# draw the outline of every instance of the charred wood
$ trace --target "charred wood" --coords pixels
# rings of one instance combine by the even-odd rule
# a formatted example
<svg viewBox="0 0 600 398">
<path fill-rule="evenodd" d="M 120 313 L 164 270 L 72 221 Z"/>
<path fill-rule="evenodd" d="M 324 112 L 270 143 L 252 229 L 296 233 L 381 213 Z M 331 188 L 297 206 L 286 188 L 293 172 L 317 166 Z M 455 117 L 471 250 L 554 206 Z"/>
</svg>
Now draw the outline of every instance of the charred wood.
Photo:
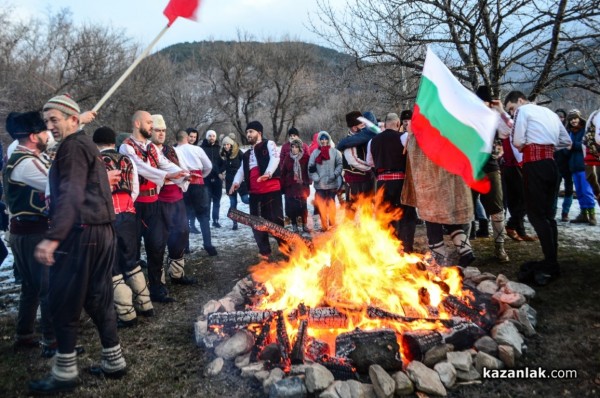
<svg viewBox="0 0 600 398">
<path fill-rule="evenodd" d="M 271 322 L 269 317 L 269 321 L 264 323 L 259 334 L 256 339 L 255 343 L 251 350 L 250 359 L 251 362 L 256 362 L 260 354 L 270 343 L 269 338 L 271 326 Z"/>
<path fill-rule="evenodd" d="M 254 230 L 266 232 L 275 237 L 281 239 L 289 244 L 302 245 L 312 250 L 313 248 L 313 244 L 311 240 L 304 237 L 299 234 L 292 232 L 277 224 L 258 216 L 251 215 L 233 208 L 230 208 L 227 215 L 230 219 L 251 227 Z"/>
<path fill-rule="evenodd" d="M 281 362 L 285 371 L 289 370 L 291 365 L 290 360 L 290 343 L 285 324 L 285 319 L 283 315 L 283 311 L 277 311 L 276 322 L 277 339 L 280 347 L 281 353 Z"/>
<path fill-rule="evenodd" d="M 356 330 L 351 332 L 339 334 L 336 338 L 336 357 L 348 358 L 359 373 L 367 373 L 370 366 L 376 364 L 380 365 L 384 369 L 388 371 L 399 370 L 402 368 L 402 364 L 400 352 L 396 334 L 392 329 L 379 329 L 370 331 Z"/>
<path fill-rule="evenodd" d="M 317 361 L 323 357 L 328 355 L 330 351 L 329 344 L 323 341 L 309 337 L 307 339 L 305 355 L 307 360 L 308 359 L 313 361 Z"/>
<path fill-rule="evenodd" d="M 392 313 L 376 307 L 367 307 L 367 316 L 371 319 L 375 319 L 390 320 L 400 322 L 408 322 L 406 323 L 422 321 L 436 323 L 434 322 L 438 322 L 447 327 L 455 326 L 456 322 L 451 319 L 428 318 L 414 317 L 404 316 Z"/>
<path fill-rule="evenodd" d="M 244 327 L 253 324 L 262 324 L 271 320 L 271 318 L 275 315 L 275 311 L 246 311 L 224 312 L 216 312 L 208 315 L 208 328 L 221 327 Z"/>
<path fill-rule="evenodd" d="M 292 364 L 300 364 L 304 363 L 304 353 L 307 334 L 308 320 L 302 320 L 298 328 L 296 339 L 294 343 L 291 351 L 290 358 Z"/>
<path fill-rule="evenodd" d="M 333 375 L 336 380 L 357 380 L 358 378 L 357 370 L 347 359 L 325 356 L 324 356 L 319 359 L 316 362 L 322 365 L 328 369 Z"/>
<path fill-rule="evenodd" d="M 408 331 L 402 335 L 402 350 L 409 361 L 416 360 L 423 361 L 425 353 L 430 349 L 438 345 L 443 344 L 443 337 L 438 331 L 432 330 L 417 330 L 413 331 Z"/>
<path fill-rule="evenodd" d="M 291 312 L 288 316 L 288 320 L 295 321 L 306 319 L 311 328 L 345 328 L 348 324 L 348 317 L 344 314 L 340 312 L 335 308 L 331 307 L 323 307 L 313 308 L 305 307 L 302 309 L 298 309 Z"/>
<path fill-rule="evenodd" d="M 442 304 L 445 309 L 456 316 L 470 320 L 488 332 L 494 325 L 494 320 L 484 314 L 482 315 L 479 310 L 470 306 L 465 302 L 455 296 L 449 295 L 442 300 Z"/>
</svg>

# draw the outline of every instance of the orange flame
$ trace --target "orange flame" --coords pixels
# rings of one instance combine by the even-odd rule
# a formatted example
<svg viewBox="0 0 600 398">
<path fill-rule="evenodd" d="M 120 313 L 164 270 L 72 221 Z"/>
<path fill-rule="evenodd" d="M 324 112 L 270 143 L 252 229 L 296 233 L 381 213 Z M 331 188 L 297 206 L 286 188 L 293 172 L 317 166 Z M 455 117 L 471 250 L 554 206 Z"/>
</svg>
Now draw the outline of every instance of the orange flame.
<svg viewBox="0 0 600 398">
<path fill-rule="evenodd" d="M 389 320 L 371 319 L 365 315 L 367 307 L 376 307 L 394 314 L 415 317 L 449 319 L 452 315 L 446 312 L 440 304 L 445 295 L 463 296 L 462 281 L 457 268 L 435 266 L 429 267 L 440 272 L 435 273 L 423 266 L 428 259 L 420 254 L 402 252 L 402 242 L 395 237 L 390 223 L 400 215 L 399 211 L 381 205 L 383 196 L 379 193 L 374 197 L 363 197 L 355 204 L 355 219 L 344 218 L 331 232 L 313 237 L 314 247 L 312 251 L 305 247 L 290 247 L 287 251 L 290 260 L 274 264 L 263 262 L 250 268 L 254 280 L 263 284 L 267 293 L 255 307 L 259 309 L 282 310 L 286 316 L 301 304 L 312 308 L 323 307 L 335 307 L 349 318 L 349 326 L 344 330 L 317 329 L 309 327 L 309 334 L 331 344 L 337 335 L 358 327 L 365 331 L 388 326 L 400 334 L 408 330 L 421 329 L 445 329 L 441 324 L 433 322 L 404 322 Z M 291 340 L 294 336 L 297 325 L 287 324 L 287 330 Z M 425 306 L 419 294 L 420 289 L 429 295 L 429 303 Z M 445 293 L 442 286 L 450 290 Z"/>
</svg>

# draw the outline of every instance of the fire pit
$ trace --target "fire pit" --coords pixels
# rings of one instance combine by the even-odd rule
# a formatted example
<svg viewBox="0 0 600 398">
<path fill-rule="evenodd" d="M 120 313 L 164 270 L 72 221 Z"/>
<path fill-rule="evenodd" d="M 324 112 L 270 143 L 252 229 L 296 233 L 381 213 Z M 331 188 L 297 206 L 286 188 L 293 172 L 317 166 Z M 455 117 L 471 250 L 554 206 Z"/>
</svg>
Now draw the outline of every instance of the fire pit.
<svg viewBox="0 0 600 398">
<path fill-rule="evenodd" d="M 363 389 L 412 391 L 414 387 L 423 392 L 441 395 L 458 381 L 470 381 L 478 379 L 483 368 L 511 367 L 524 348 L 521 334 L 534 335 L 535 311 L 525 302 L 536 293 L 526 285 L 508 281 L 506 277 L 482 273 L 475 268 L 441 267 L 429 256 L 405 252 L 389 226 L 397 214 L 389 209 L 377 211 L 372 198 L 360 200 L 356 221 L 346 219 L 331 233 L 317 236 L 310 242 L 278 230 L 274 232 L 292 243 L 285 250 L 288 261 L 275 263 L 262 262 L 250 268 L 251 275 L 237 283 L 233 290 L 222 299 L 209 302 L 195 325 L 197 344 L 214 348 L 218 358 L 207 368 L 210 374 L 218 373 L 224 360 L 234 359 L 244 375 L 253 375 L 262 381 L 266 392 L 275 397 L 302 396 L 302 392 L 330 391 L 333 397 L 342 386 Z M 261 223 L 255 219 L 248 222 Z"/>
</svg>

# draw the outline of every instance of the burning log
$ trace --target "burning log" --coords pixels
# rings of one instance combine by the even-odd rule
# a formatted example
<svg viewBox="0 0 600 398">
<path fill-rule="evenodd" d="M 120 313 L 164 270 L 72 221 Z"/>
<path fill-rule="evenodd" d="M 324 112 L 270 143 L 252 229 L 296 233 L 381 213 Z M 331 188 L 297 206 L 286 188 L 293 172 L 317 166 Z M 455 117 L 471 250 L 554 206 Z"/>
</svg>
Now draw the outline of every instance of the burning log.
<svg viewBox="0 0 600 398">
<path fill-rule="evenodd" d="M 462 350 L 471 347 L 477 339 L 485 334 L 484 330 L 474 323 L 468 322 L 464 322 L 450 328 L 446 332 L 441 332 L 434 330 L 422 330 L 410 331 L 403 334 L 402 339 L 402 343 L 403 351 L 410 361 L 414 360 L 423 361 L 426 352 L 432 348 L 444 343 L 453 345 L 455 350 Z"/>
<path fill-rule="evenodd" d="M 306 341 L 307 334 L 308 320 L 302 320 L 299 325 L 296 338 L 290 355 L 290 359 L 292 364 L 300 364 L 304 363 L 304 353 Z"/>
<path fill-rule="evenodd" d="M 336 380 L 357 380 L 358 378 L 357 369 L 347 360 L 342 358 L 330 357 L 326 355 L 317 360 L 316 362 L 326 367 L 333 375 Z"/>
<path fill-rule="evenodd" d="M 470 320 L 488 332 L 494 325 L 494 321 L 490 317 L 483 315 L 476 309 L 471 307 L 466 303 L 454 296 L 448 295 L 442 300 L 442 304 L 448 311 L 457 316 Z"/>
<path fill-rule="evenodd" d="M 270 320 L 264 323 L 261 329 L 261 331 L 256 340 L 255 344 L 252 348 L 250 356 L 250 362 L 256 362 L 260 354 L 270 342 L 269 339 L 271 324 Z"/>
<path fill-rule="evenodd" d="M 392 313 L 376 307 L 369 306 L 367 309 L 367 316 L 371 319 L 375 319 L 390 320 L 400 322 L 406 322 L 408 323 L 421 321 L 434 323 L 439 322 L 443 325 L 447 327 L 451 327 L 456 325 L 455 321 L 451 319 L 429 318 L 425 318 L 404 316 Z"/>
<path fill-rule="evenodd" d="M 299 306 L 297 310 L 292 311 L 288 316 L 288 320 L 293 321 L 307 319 L 311 328 L 346 328 L 348 325 L 348 317 L 344 314 L 340 312 L 335 308 L 331 307 L 325 307 L 311 308 L 303 306 Z"/>
<path fill-rule="evenodd" d="M 336 338 L 336 357 L 348 358 L 355 367 L 359 373 L 367 373 L 370 366 L 374 364 L 379 364 L 384 369 L 389 371 L 402 369 L 402 363 L 396 333 L 390 329 L 379 329 L 370 331 L 356 330 L 351 332 L 339 334 Z"/>
<path fill-rule="evenodd" d="M 290 244 L 299 245 L 297 244 L 303 245 L 312 250 L 313 248 L 313 244 L 311 240 L 304 237 L 299 234 L 292 232 L 277 224 L 258 216 L 251 215 L 236 209 L 230 208 L 227 215 L 230 219 L 251 227 L 254 230 L 266 232 L 277 238 L 278 238 Z"/>
<path fill-rule="evenodd" d="M 285 324 L 285 320 L 283 315 L 283 311 L 279 310 L 277 313 L 276 322 L 277 338 L 279 346 L 281 350 L 282 367 L 284 371 L 288 371 L 290 368 L 290 343 Z"/>
<path fill-rule="evenodd" d="M 307 338 L 306 350 L 305 354 L 307 359 L 314 361 L 317 361 L 323 357 L 329 354 L 330 351 L 329 344 L 323 341 L 315 339 L 311 337 Z"/>
<path fill-rule="evenodd" d="M 272 311 L 237 311 L 233 312 L 216 312 L 208 315 L 208 328 L 221 327 L 241 327 L 253 324 L 262 324 L 268 322 L 276 313 Z"/>
</svg>

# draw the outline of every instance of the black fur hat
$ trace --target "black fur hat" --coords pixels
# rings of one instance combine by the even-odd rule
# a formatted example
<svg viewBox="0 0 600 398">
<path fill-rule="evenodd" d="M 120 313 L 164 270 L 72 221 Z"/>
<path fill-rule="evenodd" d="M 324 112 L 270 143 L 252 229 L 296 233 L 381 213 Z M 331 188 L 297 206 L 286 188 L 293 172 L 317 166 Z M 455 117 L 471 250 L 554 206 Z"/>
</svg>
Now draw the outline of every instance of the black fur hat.
<svg viewBox="0 0 600 398">
<path fill-rule="evenodd" d="M 109 127 L 104 126 L 95 130 L 92 138 L 94 143 L 102 145 L 108 145 L 116 143 L 116 134 L 114 130 Z"/>
<path fill-rule="evenodd" d="M 476 93 L 476 94 L 482 101 L 487 102 L 492 102 L 493 100 L 491 93 L 491 92 L 488 86 L 482 85 L 477 88 Z"/>
<path fill-rule="evenodd" d="M 32 111 L 23 113 L 15 112 L 11 112 L 6 119 L 6 130 L 13 139 L 17 139 L 26 137 L 32 133 L 37 133 L 48 130 L 39 112 Z"/>
</svg>

